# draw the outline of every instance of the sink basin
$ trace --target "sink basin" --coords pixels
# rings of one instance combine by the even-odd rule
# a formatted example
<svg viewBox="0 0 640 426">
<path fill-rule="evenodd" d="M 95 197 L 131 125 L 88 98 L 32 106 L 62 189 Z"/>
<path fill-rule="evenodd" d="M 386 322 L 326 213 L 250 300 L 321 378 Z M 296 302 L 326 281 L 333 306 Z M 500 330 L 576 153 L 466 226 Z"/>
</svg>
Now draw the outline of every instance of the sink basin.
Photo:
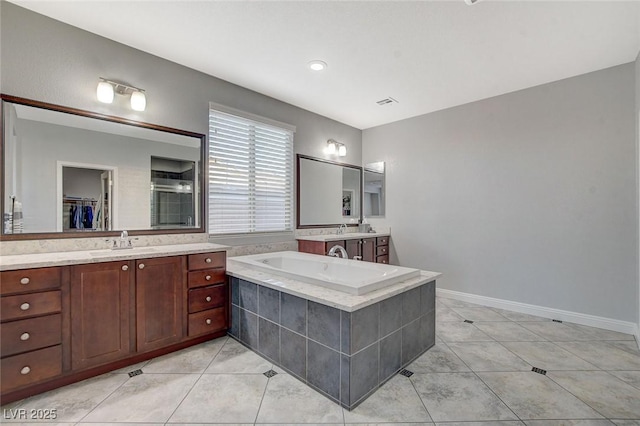
<svg viewBox="0 0 640 426">
<path fill-rule="evenodd" d="M 106 249 L 97 251 L 89 252 L 90 255 L 94 257 L 114 257 L 120 255 L 132 255 L 142 253 L 151 253 L 157 250 L 153 247 L 135 247 L 131 249 L 120 249 L 116 250 Z"/>
</svg>

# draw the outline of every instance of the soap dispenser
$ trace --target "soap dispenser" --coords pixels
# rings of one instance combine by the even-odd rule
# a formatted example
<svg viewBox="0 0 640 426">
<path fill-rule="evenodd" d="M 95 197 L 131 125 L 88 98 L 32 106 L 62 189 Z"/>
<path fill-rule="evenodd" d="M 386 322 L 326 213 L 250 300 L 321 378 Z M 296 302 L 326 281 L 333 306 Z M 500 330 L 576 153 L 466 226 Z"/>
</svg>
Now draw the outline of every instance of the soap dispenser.
<svg viewBox="0 0 640 426">
<path fill-rule="evenodd" d="M 361 223 L 359 225 L 359 232 L 362 233 L 368 233 L 371 227 L 370 228 L 370 224 L 368 224 L 366 217 L 363 217 L 363 219 Z"/>
</svg>

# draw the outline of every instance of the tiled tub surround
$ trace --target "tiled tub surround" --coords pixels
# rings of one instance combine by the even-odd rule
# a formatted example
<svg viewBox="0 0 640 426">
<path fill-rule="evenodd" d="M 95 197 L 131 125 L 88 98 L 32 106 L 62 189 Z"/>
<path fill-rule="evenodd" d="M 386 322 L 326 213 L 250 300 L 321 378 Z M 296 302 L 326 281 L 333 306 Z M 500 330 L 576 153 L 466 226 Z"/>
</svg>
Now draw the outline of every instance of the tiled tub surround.
<svg viewBox="0 0 640 426">
<path fill-rule="evenodd" d="M 399 371 L 435 344 L 435 280 L 419 284 L 391 297 L 352 311 L 332 307 L 236 277 L 231 277 L 231 335 L 308 385 L 350 410 L 354 408 Z"/>
</svg>

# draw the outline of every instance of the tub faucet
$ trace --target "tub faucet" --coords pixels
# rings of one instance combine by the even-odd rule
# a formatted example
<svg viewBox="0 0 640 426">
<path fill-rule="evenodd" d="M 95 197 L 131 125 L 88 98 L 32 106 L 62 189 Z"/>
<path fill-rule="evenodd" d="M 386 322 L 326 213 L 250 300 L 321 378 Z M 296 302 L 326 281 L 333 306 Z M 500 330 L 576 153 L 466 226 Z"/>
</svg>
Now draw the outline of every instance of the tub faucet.
<svg viewBox="0 0 640 426">
<path fill-rule="evenodd" d="M 344 234 L 347 229 L 347 228 L 346 224 L 340 224 L 338 228 L 336 233 L 340 235 L 340 234 Z"/>
<path fill-rule="evenodd" d="M 342 246 L 338 245 L 335 245 L 329 250 L 328 255 L 330 256 L 348 259 L 348 255 L 346 251 Z"/>
</svg>

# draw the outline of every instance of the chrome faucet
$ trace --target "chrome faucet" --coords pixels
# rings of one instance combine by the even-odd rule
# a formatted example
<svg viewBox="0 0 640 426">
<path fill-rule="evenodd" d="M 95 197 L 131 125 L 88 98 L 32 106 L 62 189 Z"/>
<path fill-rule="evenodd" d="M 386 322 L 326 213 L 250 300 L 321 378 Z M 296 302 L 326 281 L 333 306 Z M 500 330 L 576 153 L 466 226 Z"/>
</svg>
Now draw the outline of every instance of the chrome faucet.
<svg viewBox="0 0 640 426">
<path fill-rule="evenodd" d="M 346 224 L 340 224 L 336 232 L 338 235 L 343 234 L 344 234 L 347 229 L 347 228 Z"/>
<path fill-rule="evenodd" d="M 343 258 L 348 259 L 348 255 L 346 251 L 342 246 L 338 245 L 333 245 L 335 246 L 331 247 L 328 253 L 328 256 Z"/>
<path fill-rule="evenodd" d="M 111 242 L 109 239 L 105 241 L 110 242 L 112 250 L 131 249 L 133 248 L 132 241 L 128 234 L 127 230 L 122 231 L 119 239 L 114 238 Z"/>
</svg>

